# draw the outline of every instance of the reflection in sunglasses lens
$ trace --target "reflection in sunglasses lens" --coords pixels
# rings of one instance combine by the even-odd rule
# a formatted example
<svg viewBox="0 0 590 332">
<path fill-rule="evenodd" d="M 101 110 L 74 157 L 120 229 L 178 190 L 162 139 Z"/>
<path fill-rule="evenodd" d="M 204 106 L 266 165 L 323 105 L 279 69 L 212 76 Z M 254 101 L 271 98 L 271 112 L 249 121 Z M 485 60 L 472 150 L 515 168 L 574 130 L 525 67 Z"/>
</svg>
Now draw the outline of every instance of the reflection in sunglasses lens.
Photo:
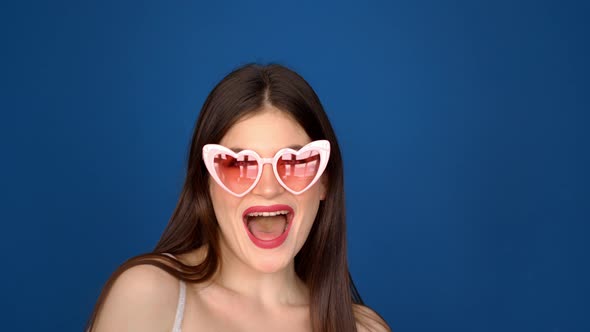
<svg viewBox="0 0 590 332">
<path fill-rule="evenodd" d="M 231 191 L 238 195 L 247 191 L 256 180 L 260 167 L 255 157 L 248 155 L 240 155 L 236 158 L 230 155 L 219 153 L 214 156 L 214 165 L 215 171 L 221 182 Z M 298 155 L 291 153 L 283 154 L 277 161 L 277 172 L 281 180 L 287 187 L 296 192 L 303 191 L 314 179 L 318 171 L 320 163 L 320 155 L 318 151 L 312 150 Z"/>
<path fill-rule="evenodd" d="M 280 157 L 277 164 L 277 171 L 283 182 L 292 190 L 297 192 L 303 190 L 312 182 L 316 175 L 318 170 L 320 159 L 319 153 L 316 151 L 309 151 L 298 156 L 291 153 L 286 154 Z"/>
<path fill-rule="evenodd" d="M 245 193 L 255 181 L 258 174 L 258 163 L 255 158 L 247 155 L 241 156 L 237 159 L 227 154 L 219 154 L 214 157 L 214 162 L 215 170 L 220 180 L 228 189 L 237 194 Z"/>
</svg>

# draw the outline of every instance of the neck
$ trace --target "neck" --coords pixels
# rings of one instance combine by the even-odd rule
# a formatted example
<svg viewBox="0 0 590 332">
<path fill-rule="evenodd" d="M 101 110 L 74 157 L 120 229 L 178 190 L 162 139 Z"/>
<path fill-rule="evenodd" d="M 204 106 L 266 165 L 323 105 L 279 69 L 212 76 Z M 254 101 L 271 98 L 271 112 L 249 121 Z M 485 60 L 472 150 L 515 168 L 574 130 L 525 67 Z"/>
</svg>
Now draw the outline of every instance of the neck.
<svg viewBox="0 0 590 332">
<path fill-rule="evenodd" d="M 250 266 L 237 257 L 222 239 L 220 242 L 221 255 L 221 266 L 215 278 L 215 282 L 222 287 L 230 291 L 267 306 L 288 305 L 308 305 L 308 300 L 307 287 L 295 272 L 294 263 L 293 259 L 284 268 L 268 273 L 259 271 Z"/>
</svg>

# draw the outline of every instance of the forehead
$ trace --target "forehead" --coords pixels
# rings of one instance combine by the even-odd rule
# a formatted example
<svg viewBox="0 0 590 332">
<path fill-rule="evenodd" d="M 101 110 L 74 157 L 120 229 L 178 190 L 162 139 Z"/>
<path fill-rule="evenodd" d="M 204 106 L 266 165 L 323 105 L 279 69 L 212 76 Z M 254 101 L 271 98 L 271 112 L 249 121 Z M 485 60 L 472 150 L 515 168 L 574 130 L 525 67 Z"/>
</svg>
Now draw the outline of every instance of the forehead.
<svg viewBox="0 0 590 332">
<path fill-rule="evenodd" d="M 279 150 L 286 147 L 295 146 L 303 146 L 311 141 L 304 129 L 289 114 L 271 106 L 265 106 L 262 110 L 252 115 L 240 120 L 230 128 L 220 142 L 220 144 L 231 149 L 247 149 L 255 151 L 262 156 L 271 156 Z"/>
</svg>

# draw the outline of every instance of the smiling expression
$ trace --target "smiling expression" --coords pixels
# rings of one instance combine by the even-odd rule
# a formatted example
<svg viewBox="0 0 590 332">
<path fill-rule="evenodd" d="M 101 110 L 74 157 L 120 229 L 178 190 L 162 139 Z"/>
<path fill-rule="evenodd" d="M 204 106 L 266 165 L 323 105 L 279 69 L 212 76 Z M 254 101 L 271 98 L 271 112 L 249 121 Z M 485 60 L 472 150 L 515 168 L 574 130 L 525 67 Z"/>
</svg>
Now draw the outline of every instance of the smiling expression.
<svg viewBox="0 0 590 332">
<path fill-rule="evenodd" d="M 263 166 L 262 177 L 252 191 L 242 197 L 237 197 L 229 193 L 210 178 L 209 182 L 211 198 L 220 229 L 220 237 L 223 253 L 233 256 L 246 265 L 261 272 L 275 272 L 289 265 L 304 244 L 315 219 L 320 202 L 325 196 L 325 182 L 323 177 L 306 191 L 298 195 L 291 193 L 281 186 L 274 175 L 270 164 Z M 271 106 L 264 106 L 262 110 L 239 121 L 230 128 L 219 144 L 234 150 L 246 149 L 255 151 L 263 158 L 273 157 L 276 152 L 286 147 L 307 145 L 311 140 L 302 127 L 289 115 Z"/>
</svg>

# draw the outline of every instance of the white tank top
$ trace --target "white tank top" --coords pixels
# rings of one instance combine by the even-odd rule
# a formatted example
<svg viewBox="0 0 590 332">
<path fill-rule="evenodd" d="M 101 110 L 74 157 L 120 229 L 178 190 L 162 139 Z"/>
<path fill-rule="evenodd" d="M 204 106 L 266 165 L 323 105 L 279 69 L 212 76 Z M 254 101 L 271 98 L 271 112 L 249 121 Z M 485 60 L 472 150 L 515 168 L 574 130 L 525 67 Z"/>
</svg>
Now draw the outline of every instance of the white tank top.
<svg viewBox="0 0 590 332">
<path fill-rule="evenodd" d="M 183 318 L 186 296 L 186 285 L 184 281 L 180 280 L 180 286 L 178 302 L 177 307 L 174 324 L 172 330 L 172 332 L 181 332 L 181 327 Z"/>
<path fill-rule="evenodd" d="M 175 317 L 174 324 L 171 332 L 181 332 L 181 327 L 183 319 L 185 303 L 186 301 L 186 285 L 184 281 L 180 280 L 179 283 L 179 295 L 177 307 Z M 175 259 L 177 258 L 168 252 L 163 254 Z"/>
</svg>

